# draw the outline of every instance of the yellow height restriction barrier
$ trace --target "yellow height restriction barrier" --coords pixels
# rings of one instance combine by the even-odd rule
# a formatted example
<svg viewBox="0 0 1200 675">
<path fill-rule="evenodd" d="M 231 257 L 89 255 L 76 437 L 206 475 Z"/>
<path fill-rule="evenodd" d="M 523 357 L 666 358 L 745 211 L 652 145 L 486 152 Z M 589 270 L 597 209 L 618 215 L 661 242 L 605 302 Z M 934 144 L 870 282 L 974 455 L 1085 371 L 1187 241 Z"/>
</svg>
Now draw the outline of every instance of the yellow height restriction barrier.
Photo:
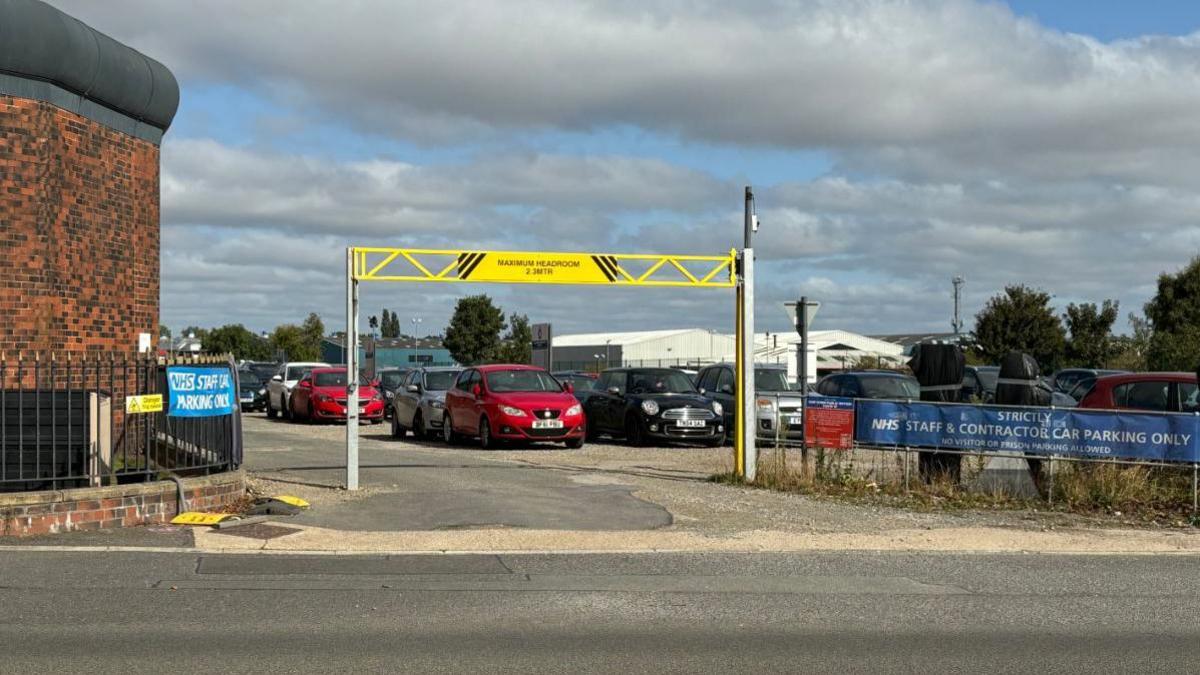
<svg viewBox="0 0 1200 675">
<path fill-rule="evenodd" d="M 734 270 L 735 252 L 722 256 L 663 255 L 446 250 L 356 247 L 352 249 L 354 280 L 362 281 L 465 282 L 568 284 L 582 284 L 634 286 L 730 288 L 735 285 Z"/>
</svg>

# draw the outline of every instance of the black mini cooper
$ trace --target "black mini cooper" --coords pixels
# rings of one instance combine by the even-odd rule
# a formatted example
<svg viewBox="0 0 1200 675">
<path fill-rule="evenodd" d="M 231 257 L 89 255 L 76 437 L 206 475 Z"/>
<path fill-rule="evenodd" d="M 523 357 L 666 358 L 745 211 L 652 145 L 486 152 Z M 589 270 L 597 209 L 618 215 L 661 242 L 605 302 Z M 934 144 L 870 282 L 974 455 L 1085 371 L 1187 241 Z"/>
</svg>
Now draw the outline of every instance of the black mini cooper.
<svg viewBox="0 0 1200 675">
<path fill-rule="evenodd" d="M 617 368 L 604 371 L 590 396 L 584 402 L 589 439 L 604 435 L 622 437 L 633 446 L 645 445 L 650 439 L 672 442 L 700 443 L 711 446 L 720 446 L 725 435 L 722 404 L 707 399 L 701 395 L 686 373 L 666 368 Z"/>
</svg>

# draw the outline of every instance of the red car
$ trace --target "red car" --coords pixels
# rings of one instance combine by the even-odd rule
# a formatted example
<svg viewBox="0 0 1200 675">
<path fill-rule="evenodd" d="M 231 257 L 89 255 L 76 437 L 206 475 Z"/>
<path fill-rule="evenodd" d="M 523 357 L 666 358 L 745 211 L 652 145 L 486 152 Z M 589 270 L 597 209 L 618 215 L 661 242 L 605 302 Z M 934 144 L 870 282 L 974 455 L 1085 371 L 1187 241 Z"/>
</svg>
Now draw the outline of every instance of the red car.
<svg viewBox="0 0 1200 675">
<path fill-rule="evenodd" d="M 1146 372 L 1142 373 L 1129 373 L 1099 377 L 1079 403 L 1079 408 L 1143 410 L 1166 412 L 1194 412 L 1200 409 L 1196 374 L 1183 372 Z"/>
<path fill-rule="evenodd" d="M 292 419 L 301 419 L 313 422 L 323 420 L 346 421 L 347 383 L 346 368 L 314 368 L 300 380 L 293 390 L 290 400 Z M 383 422 L 385 403 L 383 394 L 372 385 L 365 383 L 358 388 L 360 419 L 376 424 Z"/>
<path fill-rule="evenodd" d="M 483 448 L 491 448 L 501 441 L 541 441 L 564 442 L 568 448 L 576 449 L 583 446 L 586 429 L 584 414 L 570 384 L 561 384 L 544 369 L 521 365 L 490 365 L 464 369 L 446 395 L 442 435 L 449 444 L 463 437 L 478 437 Z"/>
</svg>

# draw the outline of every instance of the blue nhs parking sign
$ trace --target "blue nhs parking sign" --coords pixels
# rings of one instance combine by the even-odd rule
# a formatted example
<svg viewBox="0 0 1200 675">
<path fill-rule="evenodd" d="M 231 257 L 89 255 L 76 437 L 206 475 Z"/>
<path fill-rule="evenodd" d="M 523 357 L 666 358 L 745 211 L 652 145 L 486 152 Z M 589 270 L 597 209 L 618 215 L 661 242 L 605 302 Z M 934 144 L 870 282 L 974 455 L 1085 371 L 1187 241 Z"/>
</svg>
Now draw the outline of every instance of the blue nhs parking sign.
<svg viewBox="0 0 1200 675">
<path fill-rule="evenodd" d="M 235 395 L 233 375 L 227 367 L 196 367 L 170 366 L 167 371 L 167 385 L 169 397 L 168 415 L 179 417 L 207 417 L 234 414 L 237 403 Z"/>
</svg>

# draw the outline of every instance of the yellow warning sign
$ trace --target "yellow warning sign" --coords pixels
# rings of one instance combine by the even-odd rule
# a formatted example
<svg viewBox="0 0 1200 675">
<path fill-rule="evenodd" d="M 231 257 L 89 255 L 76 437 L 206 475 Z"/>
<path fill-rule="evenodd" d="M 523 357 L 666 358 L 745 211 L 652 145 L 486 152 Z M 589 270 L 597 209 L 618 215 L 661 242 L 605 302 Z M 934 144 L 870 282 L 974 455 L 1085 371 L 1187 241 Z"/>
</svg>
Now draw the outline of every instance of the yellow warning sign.
<svg viewBox="0 0 1200 675">
<path fill-rule="evenodd" d="M 185 512 L 176 516 L 170 521 L 172 524 L 208 526 L 215 525 L 231 517 L 234 514 L 191 512 Z"/>
<path fill-rule="evenodd" d="M 358 281 L 412 281 L 569 284 L 700 287 L 728 288 L 734 286 L 734 252 L 723 256 L 609 254 L 597 253 L 483 251 L 374 248 L 354 248 L 354 275 Z"/>
<path fill-rule="evenodd" d="M 129 414 L 136 414 L 160 412 L 163 410 L 163 396 L 160 394 L 150 394 L 146 395 L 127 396 L 125 399 L 125 411 Z"/>
</svg>

